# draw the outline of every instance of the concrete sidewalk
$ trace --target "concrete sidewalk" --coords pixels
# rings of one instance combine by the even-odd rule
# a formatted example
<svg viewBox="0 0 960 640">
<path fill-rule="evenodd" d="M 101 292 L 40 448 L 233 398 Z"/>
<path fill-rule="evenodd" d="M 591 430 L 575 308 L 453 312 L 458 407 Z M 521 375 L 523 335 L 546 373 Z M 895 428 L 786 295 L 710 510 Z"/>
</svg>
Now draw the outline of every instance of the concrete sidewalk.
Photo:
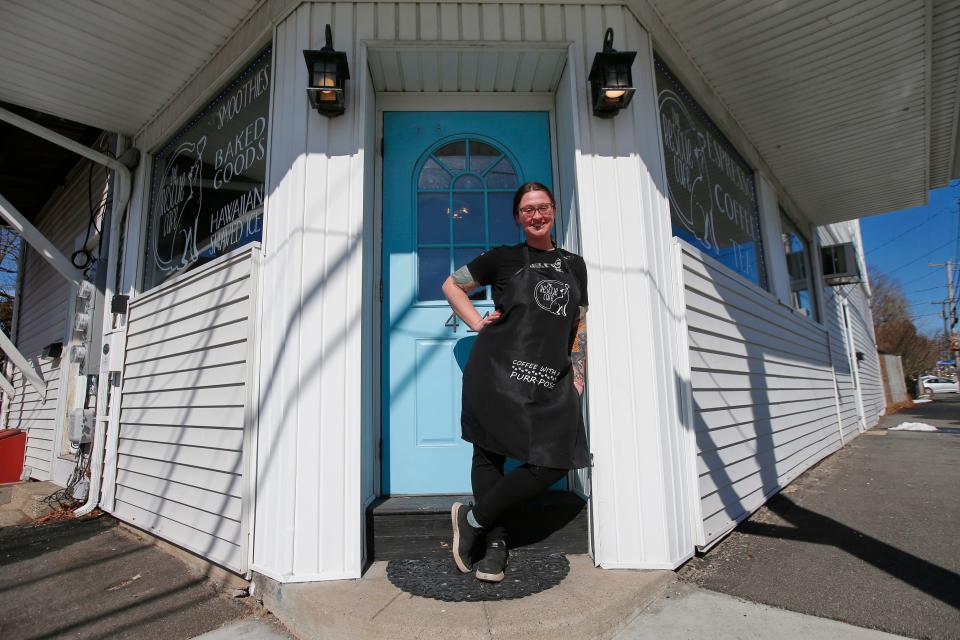
<svg viewBox="0 0 960 640">
<path fill-rule="evenodd" d="M 801 476 L 704 557 L 691 560 L 679 572 L 600 570 L 588 556 L 568 556 L 569 571 L 558 585 L 513 601 L 443 602 L 402 592 L 387 578 L 386 563 L 375 563 L 360 580 L 282 585 L 258 578 L 256 594 L 287 630 L 249 598 L 232 598 L 212 588 L 208 579 L 142 538 L 120 529 L 112 518 L 0 529 L 0 591 L 6 607 L 0 621 L 0 638 L 30 640 L 58 637 L 201 638 L 205 640 L 275 640 L 293 637 L 322 639 L 425 638 L 432 640 L 487 638 L 611 638 L 618 640 L 839 638 L 845 640 L 893 638 L 887 632 L 917 638 L 960 639 L 960 553 L 956 533 L 960 510 L 955 494 L 960 484 L 960 434 L 916 433 L 874 429 Z M 882 420 L 883 427 L 916 420 L 954 429 L 960 422 L 959 397 L 939 399 Z"/>
<path fill-rule="evenodd" d="M 879 427 L 867 432 L 803 475 L 741 525 L 705 557 L 692 560 L 679 571 L 684 580 L 699 587 L 772 606 L 917 638 L 960 639 L 960 501 L 956 500 L 960 482 L 960 435 L 947 432 L 909 432 L 884 430 L 903 422 L 921 422 L 944 428 L 960 426 L 960 396 L 945 396 L 882 419 Z"/>
<path fill-rule="evenodd" d="M 39 525 L 28 524 L 0 528 L 0 637 L 4 640 L 37 640 L 49 638 L 120 638 L 151 640 L 185 640 L 232 622 L 261 618 L 268 624 L 273 619 L 249 598 L 236 598 L 214 587 L 209 573 L 188 565 L 154 545 L 151 540 L 122 529 L 112 517 L 102 516 L 86 520 L 71 520 Z"/>
<path fill-rule="evenodd" d="M 543 639 L 686 640 L 703 638 L 713 640 L 759 640 L 776 636 L 782 640 L 807 640 L 811 638 L 834 638 L 838 640 L 880 640 L 899 637 L 872 630 L 779 609 L 712 592 L 679 582 L 674 572 L 654 571 L 597 570 L 588 556 L 568 556 L 572 568 L 566 579 L 554 588 L 516 600 L 488 602 L 441 602 L 404 593 L 388 582 L 383 563 L 378 563 L 359 581 L 276 586 L 263 594 L 265 604 L 299 639 L 425 639 L 438 640 Z M 250 640 L 272 640 L 269 629 L 262 635 L 243 635 Z M 219 636 L 210 635 L 202 640 L 219 640 Z"/>
</svg>

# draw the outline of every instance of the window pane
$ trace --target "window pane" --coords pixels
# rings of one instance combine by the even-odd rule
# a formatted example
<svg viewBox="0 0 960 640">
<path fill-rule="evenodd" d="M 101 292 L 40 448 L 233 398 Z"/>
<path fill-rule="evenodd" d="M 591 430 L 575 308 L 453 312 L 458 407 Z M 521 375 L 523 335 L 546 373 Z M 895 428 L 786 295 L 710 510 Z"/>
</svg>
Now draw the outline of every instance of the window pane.
<svg viewBox="0 0 960 640">
<path fill-rule="evenodd" d="M 437 151 L 435 154 L 443 164 L 455 174 L 462 172 L 466 169 L 466 140 L 461 140 L 446 145 Z"/>
<path fill-rule="evenodd" d="M 449 204 L 449 195 L 445 193 L 439 194 L 430 193 L 426 194 L 420 193 L 418 197 L 418 209 L 417 213 L 418 229 L 418 244 L 448 244 L 450 240 L 449 218 L 447 213 Z"/>
<path fill-rule="evenodd" d="M 673 233 L 762 287 L 767 287 L 760 237 L 759 216 L 752 169 L 659 59 L 655 59 L 658 104 Z"/>
<path fill-rule="evenodd" d="M 479 178 L 468 173 L 457 178 L 454 187 L 457 189 L 482 189 L 483 185 Z"/>
<path fill-rule="evenodd" d="M 474 248 L 454 248 L 454 259 L 455 269 L 465 265 L 482 253 L 484 249 L 480 247 Z M 489 287 L 480 287 L 469 294 L 470 299 L 475 300 L 484 300 L 488 298 L 488 293 Z"/>
<path fill-rule="evenodd" d="M 470 148 L 470 166 L 469 170 L 475 173 L 481 173 L 486 169 L 498 158 L 502 155 L 500 151 L 488 144 L 479 141 L 471 140 L 469 144 Z"/>
<path fill-rule="evenodd" d="M 166 142 L 154 156 L 144 271 L 145 288 L 150 289 L 176 274 L 199 266 L 237 247 L 260 238 L 264 196 L 269 102 L 271 75 L 270 50 L 266 49 L 240 73 L 182 129 Z M 219 117 L 229 107 L 233 108 L 227 121 Z"/>
<path fill-rule="evenodd" d="M 512 206 L 513 194 L 507 193 L 488 193 L 488 216 L 490 232 L 490 247 L 506 244 L 511 245 L 520 242 L 520 233 L 519 228 L 512 216 Z"/>
<path fill-rule="evenodd" d="M 518 186 L 515 172 L 512 165 L 507 158 L 504 158 L 494 166 L 486 175 L 487 187 L 492 189 L 511 188 L 515 188 Z"/>
<path fill-rule="evenodd" d="M 454 193 L 453 198 L 453 210 L 454 244 L 482 244 L 486 243 L 483 204 L 483 193 L 470 194 Z"/>
<path fill-rule="evenodd" d="M 796 308 L 808 317 L 813 318 L 813 306 L 810 294 L 807 289 L 799 289 L 795 292 L 796 298 Z"/>
<path fill-rule="evenodd" d="M 441 288 L 442 283 L 451 273 L 449 249 L 419 249 L 418 254 L 418 301 L 430 301 L 443 299 Z"/>
<path fill-rule="evenodd" d="M 810 245 L 800 233 L 789 217 L 780 209 L 781 237 L 786 259 L 791 291 L 791 298 L 793 307 L 813 319 L 817 319 L 815 301 L 812 292 L 813 283 L 810 256 Z"/>
<path fill-rule="evenodd" d="M 451 178 L 449 173 L 441 167 L 433 158 L 427 160 L 422 169 L 419 178 L 418 187 L 422 189 L 444 189 L 449 188 Z"/>
</svg>

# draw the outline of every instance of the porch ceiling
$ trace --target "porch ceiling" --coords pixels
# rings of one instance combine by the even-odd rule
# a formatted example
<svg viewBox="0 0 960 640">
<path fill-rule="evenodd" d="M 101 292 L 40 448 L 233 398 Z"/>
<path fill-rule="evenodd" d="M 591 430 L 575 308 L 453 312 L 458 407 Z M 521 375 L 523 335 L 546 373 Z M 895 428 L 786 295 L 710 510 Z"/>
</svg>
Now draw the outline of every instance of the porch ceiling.
<svg viewBox="0 0 960 640">
<path fill-rule="evenodd" d="M 152 0 L 56 0 L 44 3 L 31 0 L 1 0 L 0 15 L 0 100 L 105 130 L 133 135 L 155 115 L 216 52 L 262 0 L 165 0 L 159 3 Z"/>
<path fill-rule="evenodd" d="M 824 224 L 926 203 L 927 189 L 942 186 L 958 175 L 958 68 L 960 64 L 960 4 L 954 0 L 807 0 L 803 2 L 727 0 L 638 0 L 651 6 L 667 32 L 690 58 L 791 198 L 815 223 Z"/>
<path fill-rule="evenodd" d="M 561 43 L 556 46 L 509 45 L 504 42 L 496 47 L 465 46 L 461 43 L 439 43 L 431 46 L 373 44 L 369 50 L 369 65 L 375 90 L 391 92 L 553 92 L 559 83 L 566 59 L 566 47 Z"/>
</svg>

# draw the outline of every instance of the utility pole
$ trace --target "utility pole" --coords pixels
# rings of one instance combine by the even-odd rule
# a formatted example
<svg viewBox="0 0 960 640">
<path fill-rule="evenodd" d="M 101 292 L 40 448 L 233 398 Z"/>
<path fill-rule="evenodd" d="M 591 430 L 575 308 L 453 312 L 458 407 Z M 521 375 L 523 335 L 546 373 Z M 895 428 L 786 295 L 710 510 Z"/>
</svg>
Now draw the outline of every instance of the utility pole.
<svg viewBox="0 0 960 640">
<path fill-rule="evenodd" d="M 955 373 L 960 373 L 960 346 L 956 331 L 957 321 L 957 303 L 953 286 L 953 268 L 960 266 L 949 260 L 944 263 L 928 264 L 933 267 L 944 266 L 946 270 L 948 297 L 946 304 L 946 308 L 941 312 L 944 319 L 945 337 L 948 343 L 948 348 L 953 357 Z M 958 375 L 958 391 L 960 391 L 960 375 Z"/>
<path fill-rule="evenodd" d="M 949 324 L 947 311 L 946 311 L 948 302 L 946 299 L 938 302 L 930 302 L 930 304 L 941 306 L 941 317 L 943 320 L 943 330 L 944 342 L 942 343 L 939 351 L 941 360 L 949 359 L 950 353 Z M 939 364 L 937 367 L 937 376 L 941 375 L 941 369 Z"/>
</svg>

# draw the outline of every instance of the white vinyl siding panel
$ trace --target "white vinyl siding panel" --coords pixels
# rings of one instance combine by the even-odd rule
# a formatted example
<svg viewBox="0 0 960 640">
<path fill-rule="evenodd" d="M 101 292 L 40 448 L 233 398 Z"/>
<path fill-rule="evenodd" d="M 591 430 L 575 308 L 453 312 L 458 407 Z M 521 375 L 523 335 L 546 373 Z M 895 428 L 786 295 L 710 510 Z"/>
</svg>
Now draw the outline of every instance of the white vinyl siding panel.
<svg viewBox="0 0 960 640">
<path fill-rule="evenodd" d="M 827 331 L 684 242 L 680 240 L 690 351 L 691 386 L 704 545 L 711 543 L 760 506 L 770 496 L 816 462 L 841 446 L 831 355 Z"/>
<path fill-rule="evenodd" d="M 820 298 L 824 301 L 824 322 L 830 334 L 837 378 L 843 435 L 846 443 L 863 430 L 874 427 L 885 409 L 885 401 L 877 351 L 870 303 L 869 284 L 867 280 L 858 222 L 851 221 L 818 228 L 818 237 L 823 246 L 846 242 L 853 243 L 860 258 L 864 283 L 832 287 L 823 285 Z M 842 309 L 846 305 L 850 327 L 850 338 L 848 342 Z M 859 362 L 855 359 L 858 351 L 865 357 Z M 855 367 L 856 381 L 851 367 Z"/>
<path fill-rule="evenodd" d="M 246 446 L 249 437 L 251 344 L 251 323 L 256 301 L 255 264 L 258 246 L 245 246 L 199 269 L 177 277 L 131 302 L 129 308 L 117 458 L 114 515 L 238 572 L 247 570 L 244 511 Z"/>
<path fill-rule="evenodd" d="M 854 341 L 855 350 L 863 354 L 862 360 L 854 362 L 858 369 L 861 397 L 863 402 L 865 427 L 869 428 L 875 425 L 885 409 L 885 404 L 883 387 L 869 306 L 869 300 L 861 286 L 855 284 L 848 298 L 848 309 Z"/>
<path fill-rule="evenodd" d="M 672 371 L 668 352 L 680 343 L 661 324 L 660 276 L 673 277 L 668 216 L 647 216 L 648 211 L 666 212 L 666 200 L 651 179 L 651 162 L 660 171 L 655 109 L 649 39 L 623 6 L 469 3 L 308 3 L 277 25 L 274 42 L 275 72 L 273 107 L 271 144 L 270 195 L 265 219 L 257 517 L 253 568 L 281 581 L 297 581 L 359 577 L 362 557 L 362 506 L 370 491 L 360 475 L 372 417 L 361 407 L 369 358 L 379 359 L 379 344 L 370 352 L 361 321 L 376 303 L 368 288 L 367 255 L 379 250 L 363 232 L 372 221 L 368 147 L 373 87 L 396 91 L 407 85 L 428 90 L 453 86 L 453 60 L 441 57 L 438 67 L 420 54 L 444 41 L 484 42 L 469 52 L 458 42 L 457 87 L 530 88 L 544 90 L 561 75 L 559 58 L 537 56 L 544 70 L 531 73 L 534 58 L 511 59 L 510 51 L 543 49 L 569 51 L 571 116 L 576 157 L 572 159 L 578 212 L 603 224 L 592 228 L 582 247 L 591 275 L 591 299 L 602 307 L 628 309 L 622 320 L 590 337 L 602 342 L 612 361 L 596 357 L 591 422 L 618 434 L 605 436 L 601 463 L 608 474 L 598 530 L 616 532 L 618 517 L 623 527 L 622 542 L 612 532 L 604 541 L 602 562 L 609 566 L 635 566 L 653 557 L 647 566 L 674 567 L 690 550 L 687 486 L 668 471 L 683 444 L 680 427 L 664 436 L 641 425 L 678 424 L 676 396 L 661 394 L 651 358 L 666 372 Z M 630 117 L 601 121 L 590 116 L 585 91 L 587 71 L 607 25 L 618 30 L 618 48 L 642 51 L 639 75 L 651 83 Z M 337 48 L 346 52 L 355 76 L 347 86 L 347 113 L 327 120 L 310 111 L 301 91 L 307 79 L 301 51 L 322 46 L 324 24 L 334 24 Z M 606 383 L 647 390 L 645 399 L 622 398 L 607 412 Z M 415 56 L 377 55 L 378 49 L 402 50 L 394 41 L 433 40 Z M 644 238 L 644 250 L 622 255 L 622 237 Z M 632 353 L 619 344 L 626 333 L 640 346 Z M 654 224 L 660 236 L 644 233 L 647 224 Z M 647 513 L 639 514 L 641 502 L 652 505 Z M 360 80 L 369 67 L 370 84 Z"/>
<path fill-rule="evenodd" d="M 24 242 L 21 250 L 25 250 L 16 337 L 16 345 L 23 355 L 38 367 L 47 389 L 46 398 L 41 402 L 39 395 L 18 370 L 14 370 L 11 380 L 17 393 L 10 405 L 7 426 L 27 431 L 26 465 L 32 468 L 32 478 L 65 482 L 66 478 L 55 478 L 52 474 L 52 460 L 59 455 L 57 437 L 58 409 L 61 405 L 61 368 L 69 370 L 69 339 L 68 316 L 75 290 L 43 257 Z M 105 171 L 98 165 L 93 165 L 93 198 L 89 194 L 90 162 L 82 159 L 67 174 L 64 185 L 55 192 L 36 217 L 35 226 L 65 255 L 70 256 L 76 248 L 77 237 L 84 232 L 89 216 L 89 201 L 99 202 L 105 179 Z M 41 359 L 40 354 L 45 346 L 58 340 L 64 343 L 63 356 L 57 360 Z"/>
</svg>

